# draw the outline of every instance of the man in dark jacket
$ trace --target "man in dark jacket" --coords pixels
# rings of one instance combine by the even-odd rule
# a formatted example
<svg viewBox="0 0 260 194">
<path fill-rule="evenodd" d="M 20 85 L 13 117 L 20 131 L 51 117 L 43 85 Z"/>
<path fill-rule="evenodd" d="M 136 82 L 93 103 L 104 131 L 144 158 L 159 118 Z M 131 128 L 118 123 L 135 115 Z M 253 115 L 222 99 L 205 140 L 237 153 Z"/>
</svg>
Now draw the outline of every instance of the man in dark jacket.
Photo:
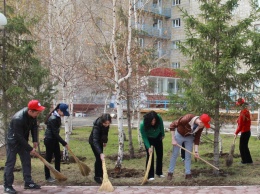
<svg viewBox="0 0 260 194">
<path fill-rule="evenodd" d="M 37 132 L 38 128 L 37 121 L 37 116 L 46 108 L 40 104 L 38 100 L 32 100 L 28 103 L 28 107 L 23 108 L 19 111 L 13 116 L 8 129 L 7 136 L 6 156 L 7 156 L 4 173 L 4 193 L 8 193 L 15 194 L 16 190 L 12 186 L 14 180 L 14 176 L 13 172 L 16 161 L 16 155 L 19 154 L 22 165 L 23 174 L 24 182 L 24 189 L 40 189 L 40 186 L 33 182 L 31 175 L 31 159 L 30 154 L 34 155 L 36 153 L 36 149 L 38 145 Z M 30 146 L 28 142 L 30 132 L 31 132 L 33 143 L 33 147 Z"/>
</svg>

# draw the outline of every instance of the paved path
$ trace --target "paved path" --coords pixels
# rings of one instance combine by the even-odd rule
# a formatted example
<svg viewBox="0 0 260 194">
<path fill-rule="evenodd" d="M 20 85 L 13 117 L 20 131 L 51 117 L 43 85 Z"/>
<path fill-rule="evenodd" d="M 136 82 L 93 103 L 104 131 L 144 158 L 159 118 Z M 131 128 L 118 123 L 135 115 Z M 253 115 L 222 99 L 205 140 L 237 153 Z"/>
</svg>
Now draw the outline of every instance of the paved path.
<svg viewBox="0 0 260 194">
<path fill-rule="evenodd" d="M 93 121 L 98 117 L 96 116 L 92 116 L 90 117 L 73 117 L 73 126 L 76 127 L 89 126 L 93 126 Z M 228 134 L 234 134 L 234 132 L 237 126 L 235 125 L 237 124 L 226 124 L 222 126 L 220 131 L 223 135 L 223 133 Z M 257 131 L 257 126 L 253 125 L 251 125 L 251 135 L 253 136 L 257 136 L 258 132 Z M 167 128 L 170 126 L 171 122 L 169 121 L 164 121 L 164 127 Z M 117 119 L 113 119 L 111 125 L 117 125 Z M 122 125 L 127 126 L 127 121 L 125 118 Z M 133 125 L 135 127 L 137 127 L 137 120 L 134 120 Z M 209 133 L 213 133 L 213 130 L 209 130 Z"/>
<path fill-rule="evenodd" d="M 164 187 L 158 186 L 116 186 L 114 191 L 109 193 L 118 194 L 147 194 L 145 193 L 154 194 L 211 194 L 255 194 L 260 193 L 260 185 L 255 186 L 191 186 L 193 187 L 187 186 L 171 186 L 173 187 L 165 186 Z M 29 194 L 34 193 L 34 194 L 38 193 L 55 194 L 83 194 L 106 193 L 110 192 L 98 192 L 99 187 L 97 186 L 44 186 L 39 190 L 25 190 L 20 186 L 13 186 L 19 193 Z M 0 192 L 3 191 L 3 186 L 0 186 Z"/>
</svg>

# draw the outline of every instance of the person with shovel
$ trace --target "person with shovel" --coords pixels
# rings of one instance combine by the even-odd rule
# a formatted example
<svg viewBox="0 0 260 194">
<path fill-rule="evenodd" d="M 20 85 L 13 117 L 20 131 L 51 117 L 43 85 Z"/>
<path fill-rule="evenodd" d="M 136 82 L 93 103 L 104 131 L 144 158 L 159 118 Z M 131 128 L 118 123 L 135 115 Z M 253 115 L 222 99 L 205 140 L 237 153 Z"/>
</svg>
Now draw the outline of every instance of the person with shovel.
<svg viewBox="0 0 260 194">
<path fill-rule="evenodd" d="M 24 182 L 24 189 L 38 189 L 42 188 L 32 180 L 31 171 L 31 158 L 30 154 L 34 155 L 38 146 L 38 139 L 37 135 L 38 131 L 37 118 L 40 114 L 46 107 L 42 106 L 38 100 L 31 100 L 26 107 L 15 113 L 11 120 L 7 133 L 6 156 L 7 156 L 5 165 L 4 174 L 4 193 L 14 194 L 18 192 L 14 189 L 12 185 L 14 181 L 14 170 L 16 159 L 17 154 L 19 154 L 22 165 L 23 176 Z M 28 142 L 29 136 L 30 132 L 32 136 L 33 148 Z"/>
<path fill-rule="evenodd" d="M 250 109 L 250 105 L 243 99 L 241 98 L 240 97 L 236 103 L 236 105 L 240 106 L 242 109 L 237 120 L 237 128 L 234 135 L 236 139 L 238 133 L 241 133 L 239 145 L 239 147 L 241 158 L 241 164 L 252 164 L 253 162 L 248 145 L 249 140 L 251 135 L 251 117 L 249 109 Z"/>
<path fill-rule="evenodd" d="M 193 146 L 193 142 L 195 145 L 195 157 L 199 159 L 199 152 L 198 148 L 199 148 L 200 137 L 202 132 L 204 128 L 210 128 L 210 124 L 209 123 L 211 118 L 206 114 L 202 114 L 201 116 L 197 116 L 193 114 L 187 114 L 172 122 L 169 127 L 172 134 L 172 142 L 173 148 L 169 166 L 167 180 L 172 180 L 174 170 L 176 165 L 176 161 L 179 154 L 182 143 L 184 143 L 186 148 L 189 152 L 185 152 L 185 158 L 184 162 L 185 168 L 185 179 L 190 179 L 192 178 L 191 169 L 191 156 L 190 151 L 192 154 Z"/>
<path fill-rule="evenodd" d="M 89 139 L 89 143 L 91 146 L 91 147 L 96 159 L 95 164 L 95 173 L 94 180 L 99 184 L 103 183 L 102 182 L 103 171 L 102 166 L 102 160 L 104 160 L 105 156 L 103 152 L 103 149 L 106 145 L 108 141 L 108 134 L 110 126 L 111 122 L 112 124 L 112 119 L 110 115 L 111 114 L 106 113 L 104 114 L 103 114 L 94 121 L 93 126 Z"/>
<path fill-rule="evenodd" d="M 162 170 L 163 164 L 162 165 L 163 153 L 163 140 L 165 136 L 164 129 L 163 121 L 160 115 L 158 114 L 154 111 L 151 111 L 144 115 L 144 119 L 143 120 L 140 124 L 140 130 L 147 154 L 146 165 L 146 167 L 149 159 L 149 155 L 153 153 L 152 158 L 150 170 L 148 176 L 148 180 L 150 181 L 154 180 L 154 156 L 153 151 L 151 147 L 152 145 L 155 149 L 157 158 L 156 161 L 156 170 L 155 174 L 160 178 L 164 178 L 165 177 L 163 174 Z"/>
<path fill-rule="evenodd" d="M 70 116 L 68 109 L 68 105 L 64 103 L 60 103 L 49 113 L 45 119 L 45 123 L 47 126 L 45 131 L 44 144 L 46 148 L 46 156 L 45 158 L 47 162 L 51 163 L 54 154 L 55 162 L 55 169 L 60 172 L 61 155 L 60 151 L 60 147 L 59 143 L 61 143 L 64 147 L 69 148 L 68 144 L 60 137 L 59 132 L 60 134 L 61 121 L 61 117 L 66 116 Z M 49 182 L 55 182 L 55 179 L 51 177 L 49 168 L 46 166 L 44 166 L 45 176 L 46 181 Z"/>
</svg>

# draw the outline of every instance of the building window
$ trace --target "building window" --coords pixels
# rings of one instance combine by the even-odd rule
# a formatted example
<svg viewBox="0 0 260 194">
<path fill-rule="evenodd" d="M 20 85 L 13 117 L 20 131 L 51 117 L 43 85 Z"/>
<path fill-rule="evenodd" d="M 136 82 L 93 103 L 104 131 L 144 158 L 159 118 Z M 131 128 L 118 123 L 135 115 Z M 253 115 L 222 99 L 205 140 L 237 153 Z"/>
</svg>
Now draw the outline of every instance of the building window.
<svg viewBox="0 0 260 194">
<path fill-rule="evenodd" d="M 180 67 L 180 62 L 173 62 L 171 66 L 171 68 L 175 69 L 179 69 Z"/>
<path fill-rule="evenodd" d="M 168 93 L 177 94 L 178 92 L 178 79 L 169 79 L 167 80 L 168 82 L 167 91 Z"/>
<path fill-rule="evenodd" d="M 254 27 L 255 31 L 259 33 L 260 33 L 260 24 L 256 24 Z"/>
<path fill-rule="evenodd" d="M 173 19 L 172 24 L 173 28 L 180 27 L 180 18 L 176 18 L 178 19 Z"/>
<path fill-rule="evenodd" d="M 179 41 L 173 41 L 172 44 L 172 49 L 178 49 L 178 44 L 181 42 Z"/>
<path fill-rule="evenodd" d="M 139 45 L 142 49 L 144 46 L 144 39 L 143 38 L 139 38 Z"/>
<path fill-rule="evenodd" d="M 172 0 L 172 6 L 180 5 L 181 1 L 182 0 Z"/>
</svg>

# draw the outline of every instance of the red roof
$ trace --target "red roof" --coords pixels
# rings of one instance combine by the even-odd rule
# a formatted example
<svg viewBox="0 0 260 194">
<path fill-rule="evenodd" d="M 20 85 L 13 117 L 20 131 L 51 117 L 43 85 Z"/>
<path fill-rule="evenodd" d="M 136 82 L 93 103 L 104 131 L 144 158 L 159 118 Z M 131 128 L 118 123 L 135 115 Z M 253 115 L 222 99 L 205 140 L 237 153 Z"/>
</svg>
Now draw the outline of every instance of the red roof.
<svg viewBox="0 0 260 194">
<path fill-rule="evenodd" d="M 177 75 L 177 71 L 176 73 L 173 69 L 169 68 L 155 68 L 150 71 L 150 76 L 154 76 L 165 77 L 178 77 Z"/>
</svg>

